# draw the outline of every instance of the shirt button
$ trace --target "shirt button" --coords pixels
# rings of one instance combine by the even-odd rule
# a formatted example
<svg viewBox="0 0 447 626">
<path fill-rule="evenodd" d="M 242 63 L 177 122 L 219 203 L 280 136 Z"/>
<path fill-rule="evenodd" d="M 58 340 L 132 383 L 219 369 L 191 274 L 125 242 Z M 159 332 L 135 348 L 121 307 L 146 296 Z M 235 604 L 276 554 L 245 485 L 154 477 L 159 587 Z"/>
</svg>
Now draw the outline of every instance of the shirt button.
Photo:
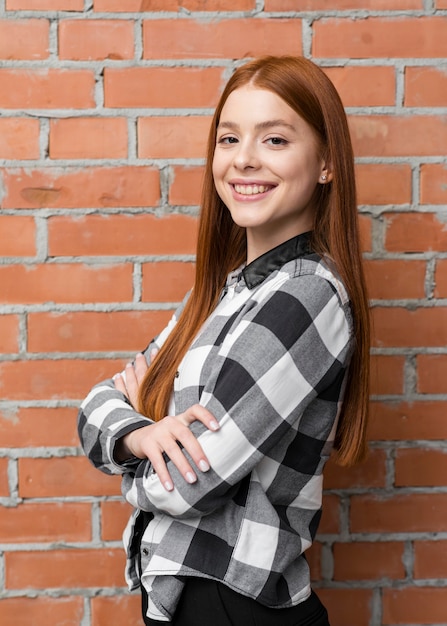
<svg viewBox="0 0 447 626">
<path fill-rule="evenodd" d="M 143 548 L 142 552 L 144 556 L 148 556 L 149 554 L 149 550 L 147 548 Z"/>
</svg>

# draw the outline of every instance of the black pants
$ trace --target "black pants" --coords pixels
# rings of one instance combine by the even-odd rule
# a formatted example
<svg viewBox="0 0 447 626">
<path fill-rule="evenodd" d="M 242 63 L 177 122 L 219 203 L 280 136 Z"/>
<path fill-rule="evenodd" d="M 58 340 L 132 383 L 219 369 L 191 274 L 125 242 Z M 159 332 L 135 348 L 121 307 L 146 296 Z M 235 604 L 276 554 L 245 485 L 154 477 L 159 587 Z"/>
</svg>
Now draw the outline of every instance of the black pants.
<svg viewBox="0 0 447 626">
<path fill-rule="evenodd" d="M 192 578 L 187 580 L 183 594 L 172 622 L 172 626 L 329 626 L 328 615 L 326 610 L 314 592 L 307 600 L 294 607 L 286 609 L 273 609 L 266 607 L 255 601 L 234 591 L 222 584 L 208 579 Z M 161 626 L 168 623 L 153 620 L 146 617 L 147 601 L 146 591 L 142 588 L 142 602 L 144 622 L 146 626 Z"/>
</svg>

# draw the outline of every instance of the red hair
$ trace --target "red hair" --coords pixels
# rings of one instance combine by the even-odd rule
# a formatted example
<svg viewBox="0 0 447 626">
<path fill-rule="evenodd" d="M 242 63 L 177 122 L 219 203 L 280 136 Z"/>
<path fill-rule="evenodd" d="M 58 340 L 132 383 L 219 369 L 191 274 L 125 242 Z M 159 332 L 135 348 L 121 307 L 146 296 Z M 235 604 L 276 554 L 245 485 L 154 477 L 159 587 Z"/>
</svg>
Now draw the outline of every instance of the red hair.
<svg viewBox="0 0 447 626">
<path fill-rule="evenodd" d="M 279 57 L 267 56 L 252 61 L 238 68 L 228 82 L 217 105 L 209 133 L 199 226 L 194 288 L 181 316 L 147 373 L 140 390 L 140 411 L 155 421 L 166 416 L 176 370 L 202 324 L 215 307 L 228 273 L 245 261 L 246 251 L 245 230 L 234 223 L 228 210 L 218 195 L 213 181 L 212 168 L 217 129 L 222 109 L 230 93 L 247 84 L 271 91 L 280 97 L 314 129 L 324 158 L 333 177 L 331 183 L 317 186 L 317 206 L 313 236 L 313 250 L 332 259 L 349 294 L 354 321 L 355 345 L 334 445 L 340 465 L 349 465 L 363 459 L 366 454 L 366 431 L 369 402 L 369 312 L 359 239 L 353 152 L 344 108 L 335 87 L 321 69 L 312 62 L 302 57 Z"/>
</svg>

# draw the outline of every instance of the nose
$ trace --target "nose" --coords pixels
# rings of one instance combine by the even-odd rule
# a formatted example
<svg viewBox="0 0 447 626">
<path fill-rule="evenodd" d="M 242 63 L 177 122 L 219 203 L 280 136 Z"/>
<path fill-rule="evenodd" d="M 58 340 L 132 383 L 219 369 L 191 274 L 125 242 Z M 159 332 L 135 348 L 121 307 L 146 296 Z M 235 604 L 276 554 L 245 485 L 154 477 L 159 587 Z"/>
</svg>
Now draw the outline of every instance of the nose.
<svg viewBox="0 0 447 626">
<path fill-rule="evenodd" d="M 240 141 L 235 151 L 234 156 L 234 165 L 237 169 L 241 170 L 252 169 L 257 169 L 260 165 L 259 161 L 259 157 L 256 150 L 256 146 L 250 141 Z"/>
</svg>

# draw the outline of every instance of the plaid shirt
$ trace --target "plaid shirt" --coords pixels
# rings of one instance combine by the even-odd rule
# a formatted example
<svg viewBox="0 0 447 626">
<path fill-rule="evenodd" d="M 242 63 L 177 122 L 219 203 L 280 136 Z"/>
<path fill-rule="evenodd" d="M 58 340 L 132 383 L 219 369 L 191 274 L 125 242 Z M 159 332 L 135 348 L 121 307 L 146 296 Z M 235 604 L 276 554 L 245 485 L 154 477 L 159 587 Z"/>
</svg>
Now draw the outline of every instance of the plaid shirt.
<svg viewBox="0 0 447 626">
<path fill-rule="evenodd" d="M 198 402 L 207 408 L 221 424 L 218 432 L 210 432 L 197 420 L 190 427 L 211 463 L 211 471 L 198 473 L 197 483 L 188 484 L 168 459 L 168 465 L 175 487 L 172 492 L 166 492 L 148 460 L 131 459 L 121 466 L 114 461 L 113 452 L 117 439 L 149 422 L 135 411 L 110 380 L 95 386 L 83 403 L 79 416 L 79 433 L 86 454 L 97 468 L 107 473 L 123 475 L 123 496 L 136 508 L 123 535 L 128 554 L 126 576 L 130 589 L 136 588 L 141 580 L 149 594 L 149 616 L 164 622 L 172 618 L 187 576 L 200 576 L 219 580 L 233 589 L 271 607 L 286 608 L 305 600 L 310 594 L 310 575 L 304 552 L 313 541 L 321 515 L 323 467 L 331 451 L 353 342 L 353 331 L 349 302 L 345 289 L 327 263 L 309 249 L 309 234 L 300 235 L 282 244 L 230 275 L 218 306 L 199 333 L 181 363 L 173 385 L 173 399 L 177 415 Z M 181 307 L 165 330 L 146 348 L 160 347 L 175 323 Z"/>
</svg>

